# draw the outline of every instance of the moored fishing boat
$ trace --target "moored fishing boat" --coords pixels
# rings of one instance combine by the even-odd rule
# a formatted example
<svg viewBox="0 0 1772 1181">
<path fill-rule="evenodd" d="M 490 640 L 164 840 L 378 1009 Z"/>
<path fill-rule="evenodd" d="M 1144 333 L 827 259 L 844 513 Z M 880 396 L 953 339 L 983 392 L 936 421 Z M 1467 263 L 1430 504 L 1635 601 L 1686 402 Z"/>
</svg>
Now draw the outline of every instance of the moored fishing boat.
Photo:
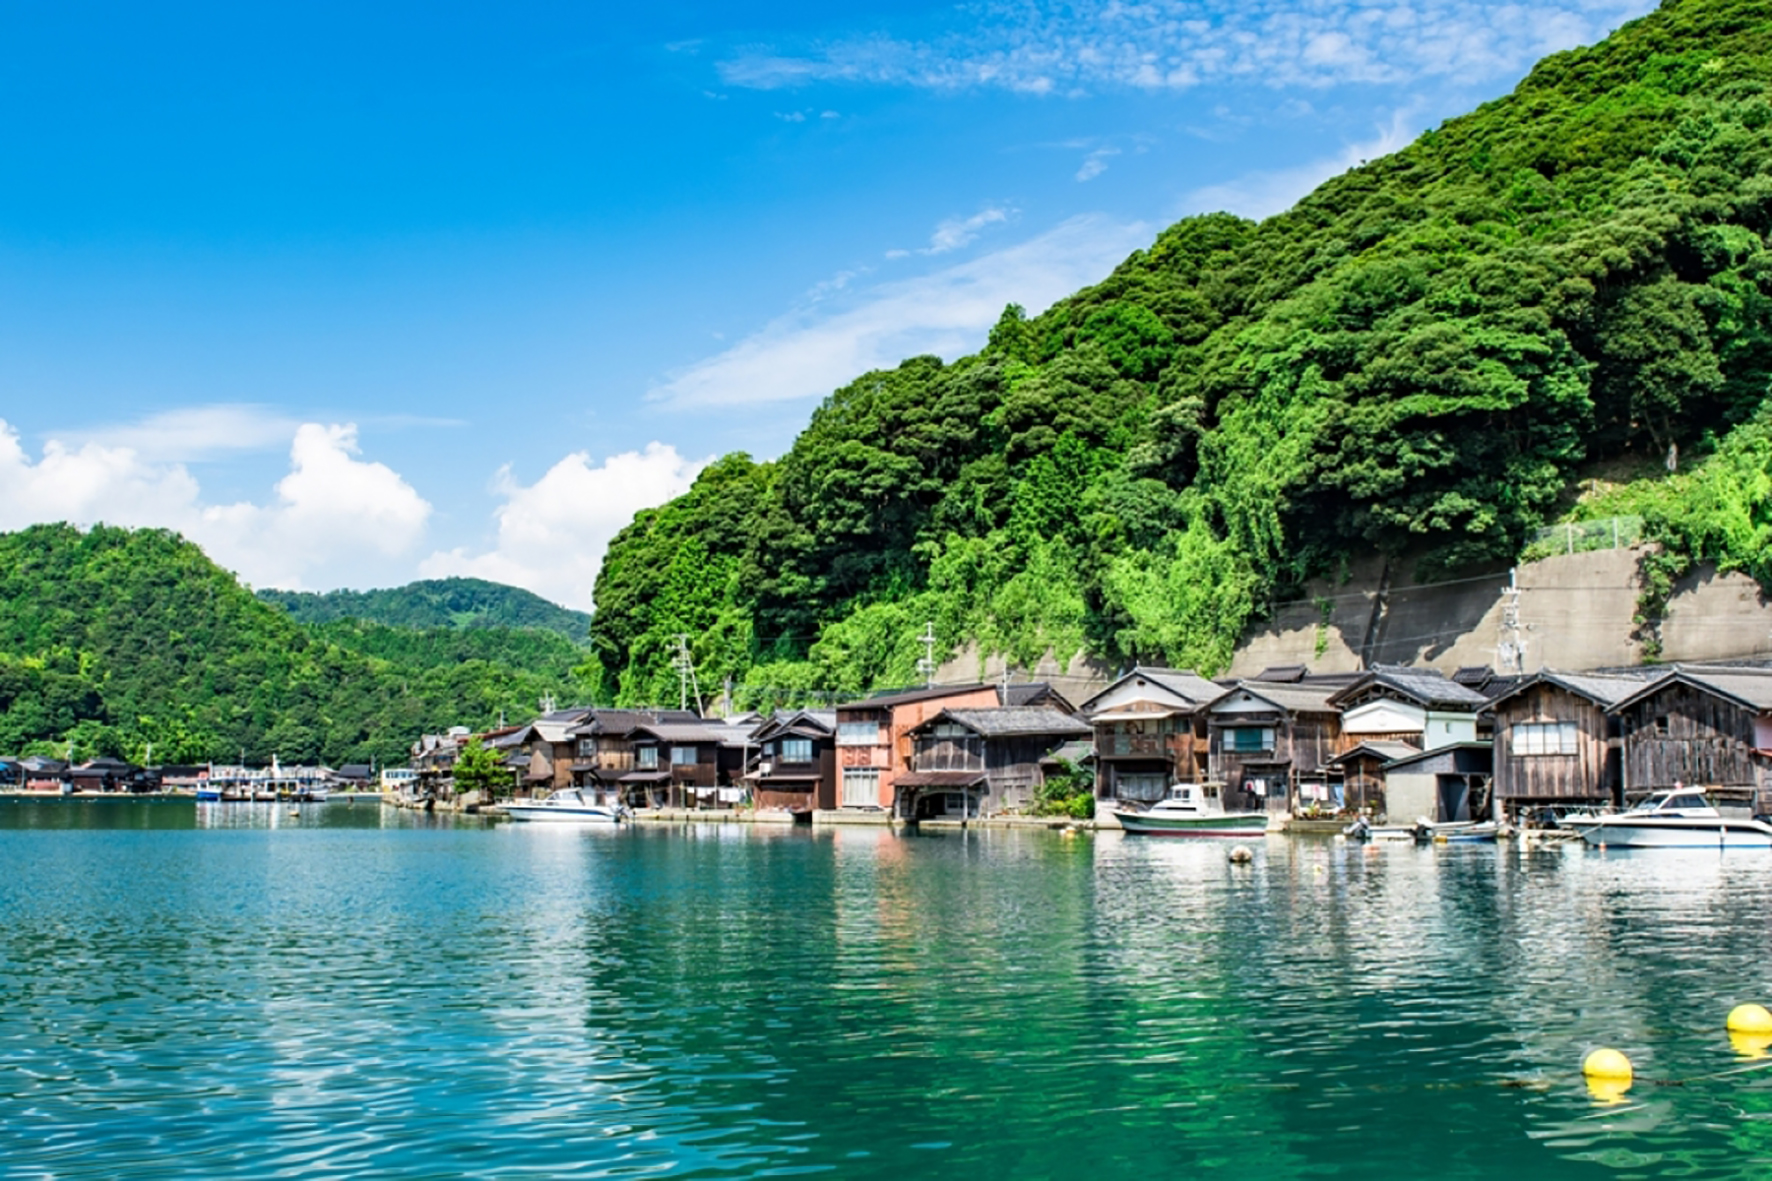
<svg viewBox="0 0 1772 1181">
<path fill-rule="evenodd" d="M 1565 817 L 1564 824 L 1576 829 L 1589 845 L 1634 848 L 1677 847 L 1772 848 L 1772 825 L 1766 818 L 1725 816 L 1709 802 L 1700 789 L 1679 788 L 1652 794 L 1628 811 L 1593 816 L 1579 820 Z"/>
<path fill-rule="evenodd" d="M 500 810 L 513 820 L 536 822 L 566 822 L 586 824 L 618 824 L 624 819 L 624 810 L 618 805 L 603 804 L 587 795 L 581 788 L 557 789 L 543 800 L 513 801 L 502 805 Z"/>
<path fill-rule="evenodd" d="M 1125 831 L 1132 834 L 1186 837 L 1248 837 L 1265 835 L 1269 826 L 1266 812 L 1226 812 L 1211 785 L 1178 783 L 1171 786 L 1167 796 L 1147 810 L 1139 811 L 1114 809 L 1113 814 Z"/>
</svg>

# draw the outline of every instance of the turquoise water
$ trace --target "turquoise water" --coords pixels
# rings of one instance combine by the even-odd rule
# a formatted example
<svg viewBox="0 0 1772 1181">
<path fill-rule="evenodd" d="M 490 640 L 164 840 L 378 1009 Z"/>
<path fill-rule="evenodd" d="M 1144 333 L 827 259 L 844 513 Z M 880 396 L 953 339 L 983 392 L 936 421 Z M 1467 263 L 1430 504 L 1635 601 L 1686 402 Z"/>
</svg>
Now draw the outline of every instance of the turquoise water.
<svg viewBox="0 0 1772 1181">
<path fill-rule="evenodd" d="M 433 820 L 363 804 L 284 810 L 167 803 L 0 802 L 0 1174 L 19 1177 L 540 1176 L 1065 1178 L 1292 1177 L 1764 1177 L 1772 1165 L 1772 1071 L 1736 1053 L 1719 1028 L 1733 1003 L 1771 998 L 1772 859 L 1748 854 L 1387 847 L 1270 838 L 1251 867 L 1228 866 L 1223 845 L 1001 831 L 915 835 L 723 827 L 590 831 Z M 1640 1080 L 1621 1104 L 1597 1102 L 1577 1075 L 1582 1055 L 1599 1044 L 1630 1052 Z"/>
</svg>

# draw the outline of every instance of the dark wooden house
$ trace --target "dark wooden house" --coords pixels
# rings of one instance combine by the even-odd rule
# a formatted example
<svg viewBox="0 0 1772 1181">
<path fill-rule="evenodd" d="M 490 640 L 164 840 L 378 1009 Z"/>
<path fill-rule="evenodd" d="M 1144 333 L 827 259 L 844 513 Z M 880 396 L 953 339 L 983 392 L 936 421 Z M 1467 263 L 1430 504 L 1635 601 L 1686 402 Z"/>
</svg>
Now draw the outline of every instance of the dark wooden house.
<svg viewBox="0 0 1772 1181">
<path fill-rule="evenodd" d="M 744 777 L 758 811 L 784 811 L 799 815 L 836 808 L 836 711 L 802 711 L 777 715 L 761 724 L 751 735 L 752 758 Z"/>
<path fill-rule="evenodd" d="M 1574 674 L 1543 670 L 1518 680 L 1491 701 L 1494 790 L 1500 809 L 1514 817 L 1532 807 L 1623 804 L 1622 746 L 1620 720 L 1609 712 L 1615 705 L 1649 684 L 1649 675 Z"/>
<path fill-rule="evenodd" d="M 912 730 L 911 770 L 896 781 L 908 816 L 927 820 L 940 816 L 1032 811 L 1037 788 L 1043 781 L 1042 759 L 1063 745 L 1092 734 L 1091 726 L 1060 710 L 1043 705 L 976 709 L 947 708 Z"/>
<path fill-rule="evenodd" d="M 1309 800 L 1326 799 L 1333 794 L 1329 783 L 1336 772 L 1330 761 L 1351 745 L 1340 732 L 1339 712 L 1330 699 L 1348 683 L 1345 678 L 1289 682 L 1246 680 L 1223 694 L 1207 708 L 1209 779 L 1222 784 L 1226 807 L 1291 811 L 1297 806 L 1302 785 Z"/>
<path fill-rule="evenodd" d="M 1406 742 L 1393 739 L 1364 739 L 1326 761 L 1331 781 L 1339 774 L 1339 789 L 1334 802 L 1336 809 L 1370 817 L 1384 815 L 1387 810 L 1385 767 L 1392 762 L 1420 753 L 1418 748 Z"/>
<path fill-rule="evenodd" d="M 622 776 L 621 783 L 643 786 L 649 805 L 702 809 L 734 807 L 743 796 L 744 749 L 749 746 L 751 726 L 728 726 L 716 721 L 679 722 L 648 722 L 636 726 L 631 735 L 636 768 Z"/>
<path fill-rule="evenodd" d="M 999 705 L 1006 707 L 1017 706 L 1047 706 L 1075 716 L 1077 708 L 1048 682 L 1029 682 L 1025 683 L 1001 683 L 998 687 Z"/>
<path fill-rule="evenodd" d="M 1164 797 L 1171 783 L 1204 781 L 1208 776 L 1206 706 L 1224 693 L 1225 688 L 1188 671 L 1140 665 L 1080 705 L 1078 712 L 1092 723 L 1095 752 L 1098 817 L 1109 817 L 1114 804 L 1148 804 Z"/>
<path fill-rule="evenodd" d="M 1615 704 L 1611 712 L 1619 719 L 1622 743 L 1622 790 L 1627 802 L 1679 784 L 1703 788 L 1718 803 L 1752 808 L 1756 812 L 1772 811 L 1772 669 L 1752 667 L 1679 666 Z"/>
</svg>

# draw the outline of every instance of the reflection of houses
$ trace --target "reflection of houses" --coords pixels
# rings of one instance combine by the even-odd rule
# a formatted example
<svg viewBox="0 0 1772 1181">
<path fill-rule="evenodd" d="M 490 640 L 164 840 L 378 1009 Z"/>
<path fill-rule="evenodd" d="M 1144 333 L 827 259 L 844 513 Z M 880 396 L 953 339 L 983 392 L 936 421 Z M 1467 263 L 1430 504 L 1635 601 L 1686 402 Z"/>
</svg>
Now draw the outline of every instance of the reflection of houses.
<svg viewBox="0 0 1772 1181">
<path fill-rule="evenodd" d="M 1520 680 L 1492 701 L 1495 795 L 1503 809 L 1562 804 L 1623 804 L 1623 784 L 1618 720 L 1608 713 L 1614 705 L 1647 686 L 1647 675 L 1567 674 L 1544 670 Z"/>
<path fill-rule="evenodd" d="M 1678 783 L 1701 786 L 1722 802 L 1752 806 L 1756 812 L 1772 809 L 1772 668 L 1679 666 L 1616 704 L 1612 711 L 1620 719 L 1623 742 L 1622 788 L 1627 801 Z"/>
<path fill-rule="evenodd" d="M 1066 742 L 1089 736 L 1092 727 L 1048 705 L 978 709 L 947 708 L 909 731 L 912 744 L 911 769 L 896 776 L 900 815 L 923 820 L 946 815 L 976 815 L 982 812 L 1029 812 L 1043 779 L 1042 760 Z"/>
<path fill-rule="evenodd" d="M 1347 678 L 1303 679 L 1302 672 L 1297 681 L 1244 680 L 1207 708 L 1209 778 L 1225 785 L 1224 796 L 1227 807 L 1287 811 L 1301 783 L 1310 800 L 1329 799 L 1330 760 L 1347 745 L 1341 736 L 1339 711 L 1330 699 L 1348 684 Z"/>
<path fill-rule="evenodd" d="M 751 736 L 751 745 L 757 749 L 744 777 L 753 794 L 754 806 L 761 811 L 785 811 L 798 814 L 835 808 L 837 795 L 836 750 L 837 712 L 803 710 L 793 713 L 781 713 L 763 723 Z"/>
<path fill-rule="evenodd" d="M 1189 671 L 1140 666 L 1082 704 L 1080 711 L 1093 724 L 1096 765 L 1096 796 L 1102 800 L 1153 802 L 1163 797 L 1172 781 L 1204 781 L 1208 773 L 1204 707 L 1224 693 L 1224 688 Z"/>
<path fill-rule="evenodd" d="M 885 810 L 900 816 L 908 815 L 898 804 L 896 777 L 908 771 L 911 752 L 910 731 L 946 708 L 989 708 L 999 704 L 998 689 L 992 685 L 972 684 L 888 693 L 837 707 L 838 801 L 839 808 Z"/>
</svg>

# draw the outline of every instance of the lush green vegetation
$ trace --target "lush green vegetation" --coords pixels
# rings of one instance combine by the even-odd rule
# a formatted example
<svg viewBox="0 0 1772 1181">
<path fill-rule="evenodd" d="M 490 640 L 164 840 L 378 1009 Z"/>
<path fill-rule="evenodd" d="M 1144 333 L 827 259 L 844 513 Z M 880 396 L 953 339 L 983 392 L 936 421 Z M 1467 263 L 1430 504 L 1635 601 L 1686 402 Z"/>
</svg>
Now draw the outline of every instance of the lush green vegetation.
<svg viewBox="0 0 1772 1181">
<path fill-rule="evenodd" d="M 1332 179 L 1288 212 L 1258 224 L 1221 214 L 1183 220 L 1103 281 L 1032 319 L 1008 308 L 982 351 L 951 364 L 925 356 L 859 378 L 824 401 L 787 455 L 768 465 L 730 455 L 679 500 L 641 515 L 613 544 L 599 583 L 592 634 L 600 692 L 630 703 L 658 697 L 668 683 L 667 638 L 687 632 L 703 675 L 737 678 L 755 704 L 913 680 L 917 632 L 933 619 L 945 652 L 970 639 L 1025 665 L 1047 650 L 1222 669 L 1245 626 L 1312 576 L 1335 574 L 1350 554 L 1384 550 L 1441 573 L 1514 558 L 1593 462 L 1720 450 L 1729 476 L 1675 485 L 1670 510 L 1650 523 L 1681 554 L 1738 563 L 1765 578 L 1765 509 L 1702 502 L 1766 484 L 1765 427 L 1751 426 L 1772 375 L 1772 101 L 1772 4 L 1762 0 L 1673 0 L 1596 47 L 1547 58 L 1510 96 L 1430 131 L 1405 150 Z"/>
<path fill-rule="evenodd" d="M 310 629 L 256 598 L 187 541 L 164 531 L 46 525 L 0 536 L 0 752 L 65 754 L 71 742 L 78 758 L 112 754 L 167 762 L 229 759 L 346 762 L 400 763 L 417 734 L 454 724 L 488 728 L 503 712 L 514 718 L 531 716 L 544 693 L 568 700 L 583 694 L 571 670 L 584 651 L 551 631 L 433 629 L 414 631 L 343 621 Z"/>
<path fill-rule="evenodd" d="M 299 622 L 314 624 L 349 619 L 408 629 L 457 628 L 547 629 L 580 643 L 585 641 L 591 616 L 565 608 L 523 589 L 479 579 L 456 577 L 415 582 L 401 587 L 362 591 L 342 590 L 320 593 L 260 589 L 258 598 L 283 608 Z"/>
</svg>

